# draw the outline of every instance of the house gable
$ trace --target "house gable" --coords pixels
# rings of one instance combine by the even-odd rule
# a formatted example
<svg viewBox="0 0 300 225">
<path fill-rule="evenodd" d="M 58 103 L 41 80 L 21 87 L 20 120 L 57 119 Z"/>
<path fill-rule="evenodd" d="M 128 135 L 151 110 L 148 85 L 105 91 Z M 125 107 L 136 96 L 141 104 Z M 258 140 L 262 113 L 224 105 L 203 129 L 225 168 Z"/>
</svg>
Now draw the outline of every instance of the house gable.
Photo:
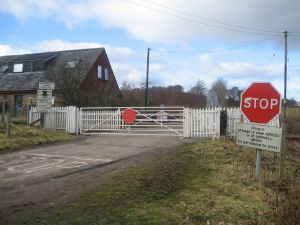
<svg viewBox="0 0 300 225">
<path fill-rule="evenodd" d="M 113 71 L 105 50 L 103 50 L 101 54 L 97 58 L 91 67 L 84 79 L 82 80 L 81 87 L 83 90 L 96 91 L 99 93 L 109 93 L 112 95 L 117 96 L 121 96 L 121 92 L 120 90 Z"/>
</svg>

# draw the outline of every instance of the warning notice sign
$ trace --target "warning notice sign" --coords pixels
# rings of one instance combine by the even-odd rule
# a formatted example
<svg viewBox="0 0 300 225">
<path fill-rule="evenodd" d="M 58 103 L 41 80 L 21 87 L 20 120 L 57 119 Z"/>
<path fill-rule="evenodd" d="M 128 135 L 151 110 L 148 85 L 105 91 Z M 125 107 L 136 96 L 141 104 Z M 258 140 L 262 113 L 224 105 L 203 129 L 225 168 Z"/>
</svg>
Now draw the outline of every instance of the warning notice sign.
<svg viewBox="0 0 300 225">
<path fill-rule="evenodd" d="M 237 123 L 237 129 L 236 144 L 241 145 L 258 149 L 266 150 L 276 152 L 280 152 L 281 147 L 282 129 L 283 128 L 277 127 L 273 127 L 261 125 L 251 124 L 241 123 Z"/>
</svg>

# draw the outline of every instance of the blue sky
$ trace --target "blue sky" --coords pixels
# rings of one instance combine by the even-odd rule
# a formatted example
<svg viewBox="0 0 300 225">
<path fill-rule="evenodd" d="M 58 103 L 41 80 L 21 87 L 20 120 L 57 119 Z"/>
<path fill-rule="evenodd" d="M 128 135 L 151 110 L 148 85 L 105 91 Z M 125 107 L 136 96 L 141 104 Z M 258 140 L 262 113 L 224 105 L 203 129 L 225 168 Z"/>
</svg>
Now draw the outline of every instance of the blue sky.
<svg viewBox="0 0 300 225">
<path fill-rule="evenodd" d="M 138 87 L 145 80 L 146 62 L 146 51 L 149 46 L 152 50 L 150 56 L 150 85 L 183 85 L 187 91 L 195 84 L 198 79 L 204 80 L 209 88 L 213 81 L 222 77 L 227 83 L 228 88 L 235 86 L 242 88 L 249 86 L 253 81 L 270 81 L 283 95 L 283 80 L 284 40 L 282 32 L 286 30 L 289 32 L 288 42 L 289 52 L 287 97 L 300 101 L 300 56 L 299 52 L 300 42 L 300 29 L 297 23 L 300 19 L 300 2 L 295 0 L 244 0 L 228 0 L 225 5 L 216 0 L 112 0 L 108 1 L 102 0 L 0 0 L 0 23 L 1 27 L 0 44 L 0 55 L 17 54 L 58 50 L 100 47 L 105 47 L 119 84 L 126 80 Z"/>
</svg>

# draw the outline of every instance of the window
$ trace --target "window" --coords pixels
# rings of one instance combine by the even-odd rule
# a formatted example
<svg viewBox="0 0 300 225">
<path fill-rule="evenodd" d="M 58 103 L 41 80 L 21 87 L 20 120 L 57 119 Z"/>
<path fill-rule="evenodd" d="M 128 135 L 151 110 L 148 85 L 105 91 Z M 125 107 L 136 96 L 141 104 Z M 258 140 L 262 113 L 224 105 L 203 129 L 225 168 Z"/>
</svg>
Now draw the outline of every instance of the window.
<svg viewBox="0 0 300 225">
<path fill-rule="evenodd" d="M 0 65 L 0 73 L 4 73 L 8 70 L 8 66 L 6 65 Z"/>
<path fill-rule="evenodd" d="M 102 79 L 102 66 L 100 65 L 98 65 L 98 79 Z"/>
<path fill-rule="evenodd" d="M 21 63 L 17 63 L 19 64 L 14 64 L 13 68 L 13 72 L 16 73 L 24 72 L 23 71 L 23 64 Z"/>
<path fill-rule="evenodd" d="M 71 61 L 67 63 L 65 67 L 66 68 L 76 68 L 79 62 L 80 61 Z"/>
<path fill-rule="evenodd" d="M 109 80 L 109 71 L 107 67 L 105 67 L 105 80 Z"/>
</svg>

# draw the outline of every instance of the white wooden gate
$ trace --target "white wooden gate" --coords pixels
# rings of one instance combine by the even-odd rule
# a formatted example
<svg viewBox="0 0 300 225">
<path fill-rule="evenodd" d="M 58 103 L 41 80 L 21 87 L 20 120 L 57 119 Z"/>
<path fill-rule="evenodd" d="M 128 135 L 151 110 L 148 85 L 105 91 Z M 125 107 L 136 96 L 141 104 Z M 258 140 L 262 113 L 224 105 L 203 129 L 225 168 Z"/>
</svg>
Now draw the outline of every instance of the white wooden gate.
<svg viewBox="0 0 300 225">
<path fill-rule="evenodd" d="M 101 133 L 120 134 L 129 134 L 152 135 L 168 135 L 183 136 L 184 131 L 183 130 L 184 117 L 183 113 L 184 107 L 131 107 L 136 113 L 136 120 L 134 124 L 125 124 L 122 119 L 122 113 L 127 107 L 86 107 L 80 109 L 80 134 L 97 134 Z"/>
</svg>

